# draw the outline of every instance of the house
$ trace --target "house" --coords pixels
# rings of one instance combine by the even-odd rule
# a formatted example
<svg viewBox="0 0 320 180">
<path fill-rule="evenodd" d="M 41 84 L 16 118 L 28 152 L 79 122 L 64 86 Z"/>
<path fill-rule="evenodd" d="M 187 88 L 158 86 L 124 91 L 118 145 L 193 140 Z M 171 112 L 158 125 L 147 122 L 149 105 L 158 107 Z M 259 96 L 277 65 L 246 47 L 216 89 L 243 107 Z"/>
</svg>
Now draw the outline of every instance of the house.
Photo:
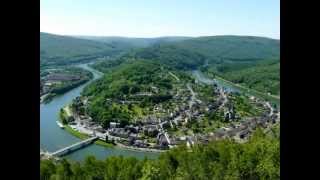
<svg viewBox="0 0 320 180">
<path fill-rule="evenodd" d="M 182 141 L 186 141 L 187 137 L 186 139 L 186 136 L 181 136 L 179 139 Z"/>
<path fill-rule="evenodd" d="M 160 147 L 160 149 L 168 149 L 168 144 L 170 143 L 168 143 L 166 138 L 165 138 L 164 134 L 160 134 L 158 137 L 157 143 Z"/>
<path fill-rule="evenodd" d="M 101 133 L 105 133 L 106 131 L 101 127 L 97 127 L 93 129 Z"/>
<path fill-rule="evenodd" d="M 172 127 L 171 126 L 169 122 L 168 121 L 164 123 L 163 123 L 162 127 L 165 129 Z"/>
<path fill-rule="evenodd" d="M 145 135 L 152 137 L 156 137 L 159 131 L 158 130 L 156 125 L 147 125 L 143 127 L 143 131 Z"/>
<path fill-rule="evenodd" d="M 119 137 L 124 138 L 128 138 L 129 136 L 129 132 L 127 131 L 123 128 L 112 128 L 114 129 L 110 129 L 109 132 L 110 135 Z"/>
<path fill-rule="evenodd" d="M 114 122 L 110 122 L 109 124 L 110 128 L 115 128 L 119 127 L 120 123 Z"/>
<path fill-rule="evenodd" d="M 227 123 L 230 119 L 230 113 L 228 112 L 224 112 L 224 118 L 226 122 L 227 120 Z"/>
<path fill-rule="evenodd" d="M 152 91 L 156 93 L 160 92 L 159 91 L 159 89 L 157 87 L 153 86 L 151 86 Z"/>
<path fill-rule="evenodd" d="M 145 119 L 144 120 L 146 124 L 152 124 L 153 125 L 158 124 L 159 121 L 158 120 L 155 116 L 149 116 Z"/>
<path fill-rule="evenodd" d="M 138 126 L 128 125 L 126 127 L 125 125 L 125 130 L 128 131 L 130 131 L 132 133 L 138 133 L 139 129 L 139 127 Z"/>
<path fill-rule="evenodd" d="M 129 136 L 128 139 L 128 143 L 129 145 L 133 145 L 136 139 L 135 137 L 131 136 Z"/>
</svg>

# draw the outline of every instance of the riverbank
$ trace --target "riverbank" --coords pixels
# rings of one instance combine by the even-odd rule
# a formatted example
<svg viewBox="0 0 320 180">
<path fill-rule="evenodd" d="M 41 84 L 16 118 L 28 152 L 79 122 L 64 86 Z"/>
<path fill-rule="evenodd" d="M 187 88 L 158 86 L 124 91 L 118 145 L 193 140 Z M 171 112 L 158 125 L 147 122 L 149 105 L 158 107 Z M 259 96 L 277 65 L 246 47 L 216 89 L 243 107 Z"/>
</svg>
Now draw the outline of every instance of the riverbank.
<svg viewBox="0 0 320 180">
<path fill-rule="evenodd" d="M 221 77 L 217 76 L 215 76 L 215 79 L 219 80 L 225 83 L 235 87 L 239 89 L 245 93 L 251 95 L 255 96 L 259 98 L 261 98 L 267 101 L 269 101 L 275 104 L 280 105 L 280 96 L 278 97 L 279 96 L 270 95 L 260 92 L 256 90 L 245 87 L 238 84 L 236 84 Z"/>
<path fill-rule="evenodd" d="M 227 84 L 236 88 L 247 94 L 255 96 L 259 98 L 261 98 L 276 104 L 279 105 L 280 105 L 280 96 L 271 95 L 264 93 L 258 91 L 253 89 L 248 88 L 239 84 L 237 84 L 223 78 L 223 77 L 215 75 L 213 79 L 215 79 L 223 83 Z M 209 78 L 212 78 L 210 75 L 199 70 L 198 71 L 203 74 Z"/>
<path fill-rule="evenodd" d="M 125 149 L 133 151 L 142 152 L 150 152 L 159 153 L 166 152 L 166 150 L 153 149 L 147 148 L 141 148 L 129 146 L 124 145 L 120 143 L 116 143 L 117 145 L 117 147 L 124 149 Z"/>
<path fill-rule="evenodd" d="M 80 86 L 91 80 L 92 79 L 86 79 L 82 80 L 78 82 L 74 83 L 70 83 L 70 84 L 57 89 L 52 90 L 52 92 L 48 92 L 48 93 L 40 97 L 40 103 L 46 103 L 50 102 L 53 98 L 57 96 L 62 95 L 67 92 Z"/>
<path fill-rule="evenodd" d="M 62 129 L 58 126 L 56 121 L 61 121 L 59 116 L 61 108 L 72 102 L 72 100 L 79 96 L 83 89 L 87 85 L 96 80 L 100 78 L 102 74 L 97 72 L 88 66 L 88 64 L 82 64 L 77 66 L 93 73 L 94 77 L 90 81 L 63 94 L 54 98 L 49 102 L 40 104 L 40 148 L 47 150 L 45 151 L 53 152 L 69 145 L 77 143 L 81 140 L 64 129 Z M 117 156 L 121 155 L 125 157 L 136 157 L 140 159 L 144 159 L 146 157 L 150 158 L 154 158 L 158 157 L 158 153 L 142 152 L 134 151 L 123 148 L 113 148 L 95 144 L 93 144 L 83 149 L 76 151 L 65 157 L 70 160 L 79 161 L 83 161 L 88 154 L 94 155 L 98 159 L 102 160 L 109 156 Z"/>
<path fill-rule="evenodd" d="M 90 136 L 86 134 L 79 132 L 73 129 L 69 125 L 65 125 L 65 130 L 74 136 L 79 138 L 80 139 L 84 140 L 85 139 L 90 138 Z M 116 146 L 110 143 L 105 142 L 99 139 L 100 140 L 95 141 L 94 144 L 95 144 L 109 148 L 112 148 Z"/>
<path fill-rule="evenodd" d="M 57 96 L 57 94 L 52 93 L 48 93 L 43 95 L 40 97 L 40 103 L 46 103 L 50 102 L 53 98 Z"/>
<path fill-rule="evenodd" d="M 274 98 L 276 100 L 280 100 L 280 96 L 270 95 L 263 93 L 253 89 L 248 88 L 239 84 L 234 83 L 219 76 L 215 76 L 216 78 L 217 79 L 218 79 L 225 82 L 226 83 L 230 84 L 240 89 L 256 93 L 263 96 L 268 96 L 270 98 Z"/>
<path fill-rule="evenodd" d="M 74 129 L 69 125 L 68 124 L 64 124 L 64 130 L 65 130 L 69 133 L 78 138 L 83 140 L 89 138 L 91 137 L 89 135 L 78 131 Z M 69 105 L 67 105 L 67 106 L 63 108 L 59 115 L 60 117 L 60 121 L 63 122 L 65 118 L 66 119 L 67 119 L 72 115 L 69 108 Z M 110 148 L 115 146 L 111 143 L 108 143 L 103 141 L 99 139 L 100 140 L 98 140 L 94 142 L 95 144 Z"/>
<path fill-rule="evenodd" d="M 105 141 L 99 139 L 93 143 L 109 148 L 116 148 L 126 149 L 131 151 L 144 152 L 149 152 L 158 153 L 165 152 L 165 150 L 152 149 L 148 148 L 142 148 L 127 146 L 118 142 L 115 142 L 115 144 L 105 142 Z M 66 124 L 64 124 L 64 130 L 65 130 L 72 135 L 78 138 L 83 140 L 91 137 L 91 136 L 85 133 L 77 131 L 78 130 L 73 129 L 70 125 Z M 71 115 L 72 117 L 72 113 L 68 104 L 67 106 L 63 108 L 60 112 L 61 121 L 63 121 L 63 119 L 67 119 L 71 117 L 67 115 Z"/>
</svg>

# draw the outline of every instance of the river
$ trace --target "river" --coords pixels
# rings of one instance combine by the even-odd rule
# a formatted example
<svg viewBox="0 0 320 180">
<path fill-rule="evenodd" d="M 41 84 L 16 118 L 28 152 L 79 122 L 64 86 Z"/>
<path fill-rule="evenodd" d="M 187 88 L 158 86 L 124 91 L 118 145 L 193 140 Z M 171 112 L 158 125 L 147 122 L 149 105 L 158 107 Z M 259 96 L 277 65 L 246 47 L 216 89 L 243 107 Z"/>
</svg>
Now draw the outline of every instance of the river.
<svg viewBox="0 0 320 180">
<path fill-rule="evenodd" d="M 198 81 L 199 81 L 206 84 L 215 84 L 219 87 L 224 89 L 228 92 L 240 92 L 240 90 L 236 87 L 230 85 L 222 81 L 220 81 L 216 79 L 210 79 L 205 76 L 201 71 L 197 70 L 193 70 L 192 73 Z"/>
<path fill-rule="evenodd" d="M 262 95 L 261 93 L 257 93 L 253 90 L 248 91 L 248 89 L 241 88 L 234 85 L 225 81 L 218 79 L 211 79 L 207 77 L 199 70 L 193 70 L 192 73 L 197 80 L 203 83 L 208 84 L 217 84 L 217 86 L 225 89 L 226 91 L 231 92 L 237 92 L 246 94 L 250 96 L 255 96 L 262 99 L 266 100 L 273 104 L 275 104 L 277 105 L 277 109 L 280 110 L 280 99 L 276 99 L 267 95 Z"/>
<path fill-rule="evenodd" d="M 92 72 L 94 76 L 94 78 L 88 82 L 62 95 L 53 98 L 49 103 L 45 104 L 40 104 L 40 148 L 47 151 L 52 152 L 70 145 L 80 141 L 82 140 L 76 137 L 75 137 L 59 127 L 56 122 L 59 118 L 59 113 L 60 109 L 72 101 L 75 97 L 79 96 L 84 87 L 93 81 L 101 77 L 103 74 L 89 67 L 88 64 L 77 65 L 83 68 Z M 130 151 L 132 150 L 121 149 L 117 147 L 112 148 L 108 148 L 94 144 L 74 152 L 64 157 L 78 161 L 82 161 L 88 155 L 94 155 L 98 159 L 104 159 L 109 156 L 117 155 L 128 156 L 133 156 L 141 159 L 145 157 L 151 158 L 155 158 L 159 155 L 158 153 L 146 152 Z"/>
</svg>

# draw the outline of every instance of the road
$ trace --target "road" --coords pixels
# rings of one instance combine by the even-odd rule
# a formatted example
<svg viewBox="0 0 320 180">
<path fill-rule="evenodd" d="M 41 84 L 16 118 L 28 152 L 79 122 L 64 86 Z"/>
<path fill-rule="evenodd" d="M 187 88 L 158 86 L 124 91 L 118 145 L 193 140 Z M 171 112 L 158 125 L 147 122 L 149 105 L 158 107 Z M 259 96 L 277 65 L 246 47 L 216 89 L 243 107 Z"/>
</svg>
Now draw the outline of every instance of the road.
<svg viewBox="0 0 320 180">
<path fill-rule="evenodd" d="M 190 110 L 191 108 L 195 102 L 196 101 L 199 103 L 203 102 L 202 101 L 196 98 L 196 94 L 191 87 L 189 83 L 188 82 L 187 87 L 190 92 L 192 96 L 191 97 L 191 101 L 189 101 L 189 104 Z"/>
<path fill-rule="evenodd" d="M 168 135 L 166 131 L 164 130 L 162 125 L 168 121 L 161 122 L 159 118 L 158 121 L 159 119 L 160 132 L 162 132 L 167 140 L 167 141 L 170 146 L 171 142 Z"/>
<path fill-rule="evenodd" d="M 227 96 L 223 90 L 224 89 L 220 89 L 220 93 L 221 97 L 223 100 L 223 101 L 220 107 L 224 107 L 225 105 L 228 101 L 228 100 Z"/>
<path fill-rule="evenodd" d="M 174 77 L 177 81 L 181 81 L 180 80 L 176 75 L 171 72 L 169 72 L 170 75 Z"/>
<path fill-rule="evenodd" d="M 265 104 L 270 110 L 269 116 L 271 117 L 274 113 L 273 111 L 274 111 L 273 107 L 271 106 L 269 102 L 266 102 Z"/>
</svg>

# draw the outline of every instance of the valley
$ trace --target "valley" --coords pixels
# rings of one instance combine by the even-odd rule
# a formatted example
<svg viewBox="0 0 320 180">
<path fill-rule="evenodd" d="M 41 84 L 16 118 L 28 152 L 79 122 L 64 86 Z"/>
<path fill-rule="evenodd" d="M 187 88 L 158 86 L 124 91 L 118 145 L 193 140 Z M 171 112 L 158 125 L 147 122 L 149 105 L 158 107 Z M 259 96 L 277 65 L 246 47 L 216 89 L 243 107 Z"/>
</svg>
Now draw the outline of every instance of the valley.
<svg viewBox="0 0 320 180">
<path fill-rule="evenodd" d="M 281 60 L 294 61 L 280 56 L 280 1 L 264 1 L 260 3 L 249 1 L 166 1 L 157 0 L 121 1 L 64 1 L 44 0 L 40 2 L 40 172 L 40 180 L 212 180 L 280 180 L 280 130 L 281 118 L 280 68 Z M 14 49 L 20 41 L 13 42 Z M 25 57 L 19 61 L 31 61 Z M 37 179 L 24 177 L 19 179 Z M 32 133 L 36 132 L 31 129 L 27 129 Z M 289 122 L 294 119 L 284 119 Z M 24 28 L 18 30 L 24 32 Z M 31 94 L 25 97 L 31 98 Z"/>
<path fill-rule="evenodd" d="M 261 68 L 268 69 L 268 65 L 272 65 L 278 60 L 264 60 L 277 57 L 276 50 L 266 50 L 266 45 L 278 46 L 273 40 L 248 37 L 228 36 L 214 37 L 189 38 L 153 43 L 145 43 L 142 49 L 140 45 L 119 46 L 118 51 L 106 52 L 105 56 L 95 56 L 96 52 L 92 52 L 91 57 L 84 61 L 73 60 L 68 63 L 67 59 L 74 59 L 62 54 L 66 59 L 53 64 L 47 63 L 53 61 L 44 59 L 44 65 L 41 72 L 44 84 L 50 90 L 49 83 L 58 84 L 68 80 L 73 83 L 65 83 L 69 88 L 61 87 L 66 90 L 61 92 L 62 98 L 75 90 L 78 92 L 57 107 L 55 117 L 64 124 L 65 130 L 59 128 L 59 132 L 70 133 L 78 138 L 98 137 L 95 147 L 107 152 L 111 150 L 115 152 L 119 149 L 126 153 L 131 151 L 137 153 L 139 157 L 153 157 L 160 153 L 183 146 L 192 147 L 226 139 L 232 139 L 239 143 L 246 143 L 257 129 L 271 129 L 280 122 L 279 99 L 268 93 L 268 86 L 261 84 L 265 89 L 260 92 L 261 88 L 248 84 L 249 80 L 242 79 L 241 82 L 234 78 L 249 77 L 253 74 L 267 72 Z M 273 70 L 262 76 L 256 76 L 258 82 L 275 75 L 278 71 Z M 87 147 L 65 157 L 72 157 L 76 154 L 81 156 L 75 159 L 84 158 L 80 152 L 93 148 Z M 244 55 L 240 53 L 252 47 L 251 42 L 258 45 L 252 53 L 248 52 Z M 95 40 L 84 38 L 91 43 L 109 43 L 109 40 Z M 76 84 L 75 73 L 86 79 Z M 89 66 L 78 65 L 85 62 L 92 62 Z M 249 43 L 242 47 L 236 43 Z M 42 148 L 51 151 L 58 148 Z M 126 41 L 136 41 L 136 39 L 126 39 Z M 69 145 L 76 141 L 70 140 Z M 112 42 L 114 48 L 117 43 Z M 39 93 L 47 94 L 43 90 Z M 61 82 L 52 83 L 52 80 Z M 80 37 L 77 41 L 84 40 Z M 72 69 L 73 73 L 67 73 Z M 278 94 L 277 90 L 272 92 Z"/>
<path fill-rule="evenodd" d="M 255 128 L 260 127 L 266 128 L 275 124 L 279 121 L 279 114 L 272 114 L 278 110 L 274 110 L 267 102 L 258 98 L 241 95 L 231 89 L 227 90 L 225 86 L 218 85 L 202 78 L 192 79 L 192 75 L 179 72 L 174 72 L 166 70 L 163 66 L 144 61 L 137 61 L 127 65 L 123 65 L 108 76 L 117 77 L 116 82 L 110 78 L 102 79 L 87 87 L 80 97 L 76 98 L 68 108 L 72 110 L 72 115 L 67 116 L 63 122 L 71 127 L 75 131 L 91 136 L 97 136 L 101 141 L 116 145 L 123 148 L 142 151 L 160 152 L 174 147 L 183 144 L 190 146 L 196 143 L 199 144 L 223 138 L 233 138 L 239 141 L 246 141 Z M 158 84 L 154 82 L 171 82 L 168 84 Z M 97 93 L 97 86 L 104 90 Z M 148 74 L 148 78 L 138 76 Z M 161 92 L 171 96 L 161 96 Z M 174 75 L 180 73 L 181 77 Z M 115 86 L 115 89 L 109 88 Z M 158 77 L 162 78 L 155 80 Z"/>
</svg>

